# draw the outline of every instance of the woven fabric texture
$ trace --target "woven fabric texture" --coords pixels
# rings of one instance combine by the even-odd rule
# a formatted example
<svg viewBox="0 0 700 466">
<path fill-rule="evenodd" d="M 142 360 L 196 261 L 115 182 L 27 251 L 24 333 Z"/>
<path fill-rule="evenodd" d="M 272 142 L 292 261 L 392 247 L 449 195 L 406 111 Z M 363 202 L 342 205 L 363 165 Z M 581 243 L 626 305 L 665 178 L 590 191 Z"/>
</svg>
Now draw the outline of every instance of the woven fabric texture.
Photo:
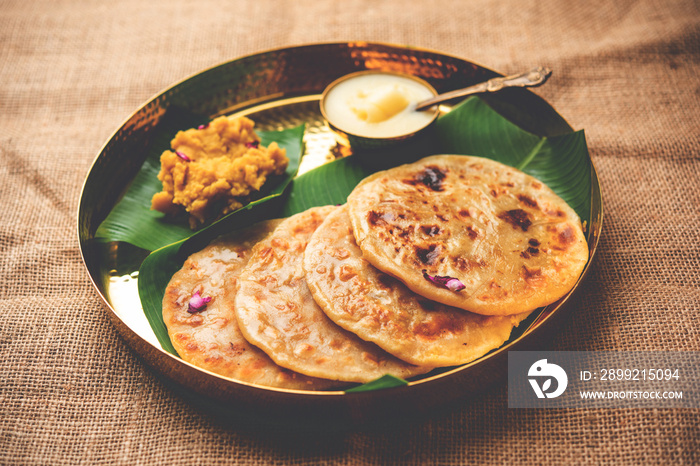
<svg viewBox="0 0 700 466">
<path fill-rule="evenodd" d="M 203 69 L 247 54 L 290 45 L 349 40 L 378 41 L 422 47 L 468 59 L 507 75 L 542 63 L 556 70 L 551 80 L 537 91 L 576 129 L 583 129 L 602 184 L 605 214 L 604 229 L 596 261 L 568 321 L 547 345 L 552 350 L 700 350 L 700 6 L 696 0 L 636 0 L 571 2 L 567 0 L 412 0 L 313 0 L 285 1 L 263 0 L 117 0 L 1 0 L 0 9 L 0 339 L 0 464 L 472 464 L 510 463 L 693 464 L 700 462 L 700 413 L 691 409 L 508 410 L 505 382 L 439 416 L 394 429 L 360 429 L 348 432 L 293 436 L 281 429 L 258 434 L 218 420 L 194 407 L 145 364 L 117 332 L 82 263 L 75 229 L 81 186 L 100 147 L 131 113 L 160 90 Z"/>
</svg>

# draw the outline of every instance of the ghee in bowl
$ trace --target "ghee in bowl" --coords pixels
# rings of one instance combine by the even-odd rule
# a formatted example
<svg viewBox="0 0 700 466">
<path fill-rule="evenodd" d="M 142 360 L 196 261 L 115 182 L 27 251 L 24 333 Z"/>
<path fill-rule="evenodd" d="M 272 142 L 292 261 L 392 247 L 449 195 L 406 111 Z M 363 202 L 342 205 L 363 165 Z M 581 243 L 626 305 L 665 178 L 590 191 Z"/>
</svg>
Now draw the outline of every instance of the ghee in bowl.
<svg viewBox="0 0 700 466">
<path fill-rule="evenodd" d="M 321 101 L 321 112 L 331 128 L 347 138 L 353 147 L 370 148 L 379 147 L 406 140 L 426 128 L 437 118 L 438 112 L 437 108 L 420 111 L 415 110 L 416 104 L 437 95 L 436 89 L 423 80 L 413 76 L 393 72 L 371 70 L 353 73 L 340 78 L 329 85 L 324 92 Z"/>
</svg>

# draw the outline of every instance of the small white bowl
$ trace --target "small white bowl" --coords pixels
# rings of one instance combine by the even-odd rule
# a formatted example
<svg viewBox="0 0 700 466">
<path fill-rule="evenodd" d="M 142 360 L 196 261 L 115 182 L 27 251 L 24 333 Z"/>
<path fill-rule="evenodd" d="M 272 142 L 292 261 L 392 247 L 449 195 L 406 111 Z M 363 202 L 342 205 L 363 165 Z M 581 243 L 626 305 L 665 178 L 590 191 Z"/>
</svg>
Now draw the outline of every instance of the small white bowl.
<svg viewBox="0 0 700 466">
<path fill-rule="evenodd" d="M 332 82 L 323 92 L 320 104 L 320 110 L 330 129 L 348 142 L 353 149 L 377 149 L 405 142 L 422 132 L 433 124 L 439 113 L 437 106 L 421 111 L 413 110 L 418 101 L 423 101 L 438 95 L 437 91 L 426 81 L 414 76 L 391 71 L 368 70 L 348 74 Z M 393 83 L 400 85 L 412 95 L 406 95 L 409 101 L 408 106 L 394 116 L 382 122 L 369 123 L 362 120 L 354 114 L 347 101 L 356 92 L 374 86 L 386 85 Z"/>
</svg>

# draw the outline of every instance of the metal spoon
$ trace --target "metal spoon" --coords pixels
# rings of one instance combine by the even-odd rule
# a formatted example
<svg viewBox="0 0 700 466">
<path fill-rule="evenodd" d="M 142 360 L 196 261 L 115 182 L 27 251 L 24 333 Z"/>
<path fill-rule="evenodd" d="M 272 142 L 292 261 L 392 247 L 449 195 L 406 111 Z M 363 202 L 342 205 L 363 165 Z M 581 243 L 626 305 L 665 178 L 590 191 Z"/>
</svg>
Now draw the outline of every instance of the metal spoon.
<svg viewBox="0 0 700 466">
<path fill-rule="evenodd" d="M 544 84 L 553 71 L 548 68 L 540 66 L 521 74 L 495 78 L 479 84 L 438 95 L 432 98 L 420 102 L 415 106 L 414 110 L 418 111 L 423 110 L 440 103 L 459 97 L 463 97 L 477 93 L 490 92 L 495 92 L 507 87 L 535 87 Z"/>
</svg>

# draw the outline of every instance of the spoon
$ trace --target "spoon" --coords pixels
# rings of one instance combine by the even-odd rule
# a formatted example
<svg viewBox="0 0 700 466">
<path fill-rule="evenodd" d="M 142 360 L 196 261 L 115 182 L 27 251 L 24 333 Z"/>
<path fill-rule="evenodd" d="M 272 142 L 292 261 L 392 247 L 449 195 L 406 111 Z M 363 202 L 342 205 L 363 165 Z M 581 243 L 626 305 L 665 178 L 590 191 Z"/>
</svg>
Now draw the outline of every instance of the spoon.
<svg viewBox="0 0 700 466">
<path fill-rule="evenodd" d="M 448 92 L 420 102 L 415 106 L 414 110 L 418 111 L 427 109 L 437 104 L 459 97 L 463 97 L 477 93 L 490 92 L 495 92 L 508 87 L 535 87 L 544 84 L 553 71 L 548 68 L 539 66 L 521 74 L 495 78 L 469 87 Z"/>
</svg>

